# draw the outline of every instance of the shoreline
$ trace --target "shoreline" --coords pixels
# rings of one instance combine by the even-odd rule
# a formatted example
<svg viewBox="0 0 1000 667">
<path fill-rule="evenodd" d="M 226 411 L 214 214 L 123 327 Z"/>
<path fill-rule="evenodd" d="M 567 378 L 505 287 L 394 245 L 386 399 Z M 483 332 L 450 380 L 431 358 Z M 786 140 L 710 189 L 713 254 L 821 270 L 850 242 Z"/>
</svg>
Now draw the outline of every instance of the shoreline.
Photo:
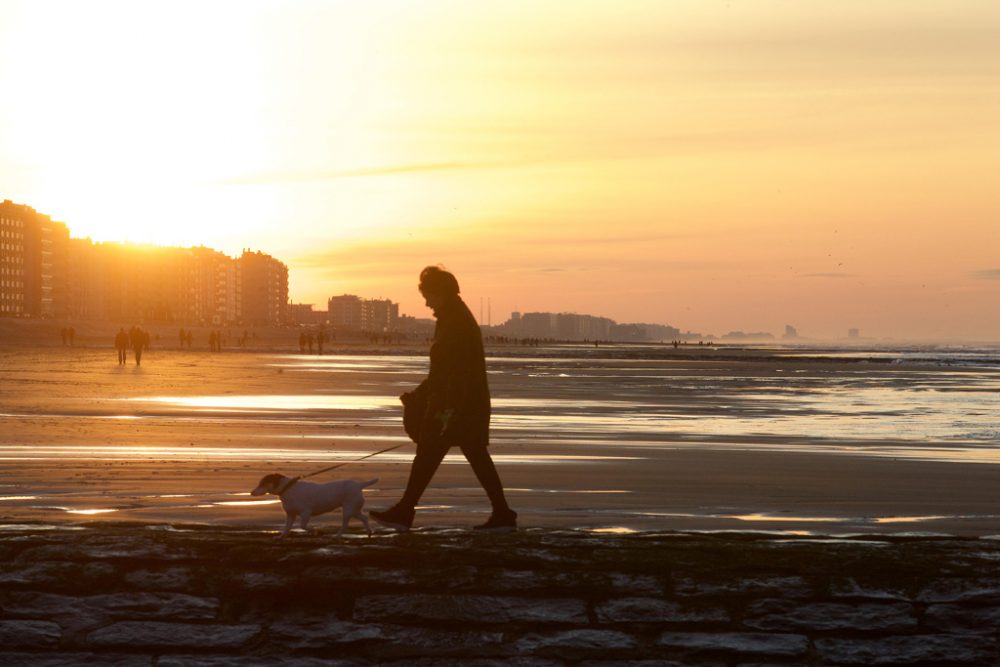
<svg viewBox="0 0 1000 667">
<path fill-rule="evenodd" d="M 306 474 L 405 442 L 393 396 L 416 383 L 425 371 L 423 355 L 383 360 L 369 355 L 338 359 L 281 355 L 273 353 L 153 352 L 142 366 L 115 365 L 113 349 L 0 349 L 0 521 L 41 520 L 46 522 L 76 521 L 81 516 L 275 528 L 284 520 L 279 506 L 251 504 L 247 494 L 265 473 Z M 614 387 L 616 362 L 600 372 L 610 374 L 612 384 L 588 370 L 584 379 L 560 381 L 560 371 L 587 360 L 546 361 L 526 357 L 502 362 L 504 373 L 491 375 L 496 405 L 491 450 L 523 527 L 579 528 L 587 531 L 770 530 L 781 534 L 938 533 L 962 536 L 1000 535 L 1000 472 L 988 443 L 908 443 L 888 439 L 829 440 L 814 435 L 655 434 L 655 438 L 607 429 L 600 419 L 592 430 L 576 434 L 546 414 L 570 409 L 582 430 L 594 409 L 586 407 L 596 393 Z M 710 392 L 701 397 L 686 389 L 689 383 L 743 375 L 768 386 L 800 372 L 871 377 L 873 383 L 906 384 L 908 375 L 935 371 L 916 365 L 844 364 L 839 359 L 642 360 L 638 366 L 664 385 L 681 387 L 659 397 L 667 406 L 681 405 L 672 425 L 733 419 L 756 403 L 741 404 L 741 389 L 723 402 Z M 490 506 L 457 450 L 445 462 L 424 498 L 416 525 L 460 528 L 481 521 Z M 391 505 L 402 491 L 413 451 L 411 446 L 338 470 L 318 480 L 381 478 L 367 493 L 367 510 Z M 263 408 L 178 403 L 176 398 L 261 397 Z M 295 402 L 344 396 L 363 399 L 357 404 L 310 407 Z M 608 417 L 614 429 L 629 422 L 631 411 L 626 407 Z M 318 527 L 339 522 L 339 512 L 317 518 Z M 273 396 L 293 398 L 293 406 L 271 405 Z M 525 408 L 539 413 L 526 422 Z"/>
</svg>

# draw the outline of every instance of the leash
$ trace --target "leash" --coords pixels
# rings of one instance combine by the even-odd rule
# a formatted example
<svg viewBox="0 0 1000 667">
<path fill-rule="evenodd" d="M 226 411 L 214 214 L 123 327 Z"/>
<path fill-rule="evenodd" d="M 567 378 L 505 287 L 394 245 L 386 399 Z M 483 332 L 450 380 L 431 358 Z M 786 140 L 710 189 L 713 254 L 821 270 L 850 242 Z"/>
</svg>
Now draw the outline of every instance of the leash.
<svg viewBox="0 0 1000 667">
<path fill-rule="evenodd" d="M 360 458 L 349 461 L 342 462 L 305 475 L 295 478 L 296 480 L 301 479 L 306 479 L 338 468 L 352 463 L 359 462 L 372 457 L 400 448 L 409 444 L 410 443 L 402 443 L 364 456 Z"/>
</svg>

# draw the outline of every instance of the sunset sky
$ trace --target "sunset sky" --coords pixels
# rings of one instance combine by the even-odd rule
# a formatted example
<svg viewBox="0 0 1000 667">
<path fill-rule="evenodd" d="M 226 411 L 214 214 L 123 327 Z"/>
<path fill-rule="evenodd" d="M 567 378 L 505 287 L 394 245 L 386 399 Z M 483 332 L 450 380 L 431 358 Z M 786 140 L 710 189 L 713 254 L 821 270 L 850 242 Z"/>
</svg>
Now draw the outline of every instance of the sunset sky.
<svg viewBox="0 0 1000 667">
<path fill-rule="evenodd" d="M 996 0 L 765 0 L 324 2 L 290 1 L 61 2 L 0 0 L 0 198 L 24 203 L 67 223 L 73 236 L 213 247 L 234 256 L 246 248 L 265 250 L 289 265 L 291 299 L 325 308 L 327 297 L 345 292 L 400 301 L 404 313 L 429 317 L 414 287 L 421 267 L 439 262 L 455 272 L 473 312 L 488 298 L 494 325 L 516 310 L 571 311 L 722 335 L 733 329 L 779 333 L 790 323 L 804 336 L 841 338 L 854 326 L 866 336 L 1000 341 L 1000 7 Z"/>
</svg>

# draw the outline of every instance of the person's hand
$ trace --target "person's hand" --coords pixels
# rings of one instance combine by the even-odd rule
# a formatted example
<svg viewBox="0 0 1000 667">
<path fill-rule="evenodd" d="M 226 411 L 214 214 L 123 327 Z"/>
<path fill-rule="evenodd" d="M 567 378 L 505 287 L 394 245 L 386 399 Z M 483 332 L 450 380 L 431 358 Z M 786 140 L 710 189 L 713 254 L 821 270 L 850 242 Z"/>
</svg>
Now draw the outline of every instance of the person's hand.
<svg viewBox="0 0 1000 667">
<path fill-rule="evenodd" d="M 435 413 L 434 418 L 441 423 L 440 433 L 444 434 L 447 430 L 449 423 L 453 416 L 455 411 L 454 408 L 447 408 Z"/>
</svg>

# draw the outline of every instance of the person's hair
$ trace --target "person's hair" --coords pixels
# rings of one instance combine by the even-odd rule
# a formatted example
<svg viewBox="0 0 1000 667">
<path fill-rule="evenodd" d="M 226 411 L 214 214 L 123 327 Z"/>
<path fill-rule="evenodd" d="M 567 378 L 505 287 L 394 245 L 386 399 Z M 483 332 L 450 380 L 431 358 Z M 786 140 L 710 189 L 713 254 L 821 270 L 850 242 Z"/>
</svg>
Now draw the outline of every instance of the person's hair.
<svg viewBox="0 0 1000 667">
<path fill-rule="evenodd" d="M 453 274 L 438 266 L 428 266 L 421 271 L 420 275 L 419 290 L 423 293 L 430 293 L 448 296 L 455 296 L 459 294 L 460 290 L 457 280 Z"/>
</svg>

